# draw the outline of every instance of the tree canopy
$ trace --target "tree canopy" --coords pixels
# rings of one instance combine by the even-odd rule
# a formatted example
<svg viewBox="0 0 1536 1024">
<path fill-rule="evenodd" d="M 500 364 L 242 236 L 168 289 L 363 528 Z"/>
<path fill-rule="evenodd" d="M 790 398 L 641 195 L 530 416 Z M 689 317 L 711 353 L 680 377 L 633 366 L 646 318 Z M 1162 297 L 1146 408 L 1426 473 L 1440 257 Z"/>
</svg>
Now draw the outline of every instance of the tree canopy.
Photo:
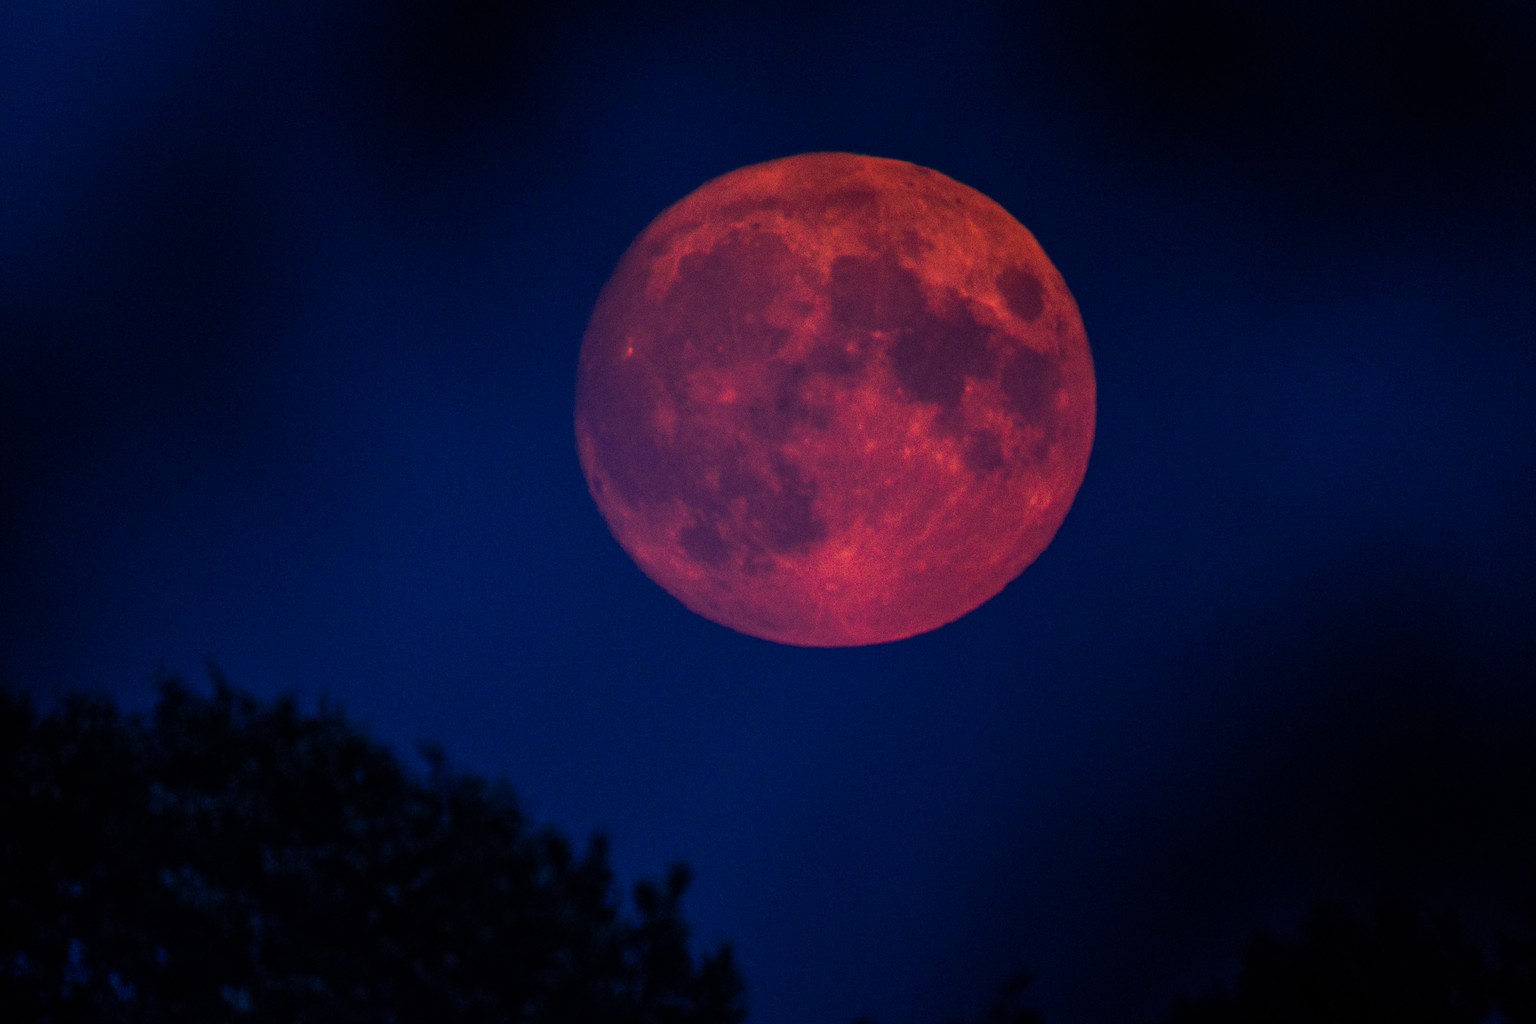
<svg viewBox="0 0 1536 1024">
<path fill-rule="evenodd" d="M 1383 898 L 1367 913 L 1361 914 L 1327 900 L 1314 906 L 1299 935 L 1285 940 L 1260 932 L 1247 945 L 1240 977 L 1230 989 L 1198 999 L 1177 1000 L 1166 1024 L 1488 1024 L 1527 1024 L 1536 1020 L 1536 947 L 1530 938 L 1504 933 L 1483 936 L 1470 932 L 1449 912 L 1427 917 L 1402 900 Z"/>
<path fill-rule="evenodd" d="M 620 894 L 601 835 L 579 850 L 556 830 L 528 822 L 509 786 L 450 769 L 440 748 L 424 744 L 413 768 L 327 705 L 305 714 L 290 697 L 264 703 L 216 677 L 207 695 L 171 679 L 145 714 L 124 714 L 110 700 L 76 695 L 46 713 L 0 687 L 0 1001 L 12 1020 L 75 1021 L 488 1022 L 527 1024 L 742 1024 L 745 986 L 728 945 L 696 956 L 680 906 L 691 876 L 681 864 Z M 1209 996 L 1175 1001 L 1165 1024 L 1536 1024 L 1536 933 L 1477 935 L 1448 915 L 1428 919 L 1401 902 L 1383 902 L 1363 916 L 1336 904 L 1319 904 L 1296 938 L 1254 937 L 1234 986 Z M 1022 973 L 1000 990 L 980 1024 L 1041 1024 L 1024 997 L 1032 979 Z"/>
<path fill-rule="evenodd" d="M 0 1002 L 17 1020 L 172 1021 L 515 1021 L 521 1024 L 737 1024 L 745 1018 L 742 981 L 728 946 L 695 957 L 679 907 L 690 873 L 679 864 L 660 882 L 642 881 L 621 899 L 601 836 L 578 850 L 557 831 L 528 822 L 509 787 L 449 769 L 440 750 L 424 748 L 424 764 L 413 770 L 331 708 L 302 714 L 291 698 L 263 703 L 215 678 L 210 696 L 167 681 L 150 713 L 127 716 L 105 699 L 75 696 L 44 715 L 27 699 L 0 691 L 0 980 Z"/>
</svg>

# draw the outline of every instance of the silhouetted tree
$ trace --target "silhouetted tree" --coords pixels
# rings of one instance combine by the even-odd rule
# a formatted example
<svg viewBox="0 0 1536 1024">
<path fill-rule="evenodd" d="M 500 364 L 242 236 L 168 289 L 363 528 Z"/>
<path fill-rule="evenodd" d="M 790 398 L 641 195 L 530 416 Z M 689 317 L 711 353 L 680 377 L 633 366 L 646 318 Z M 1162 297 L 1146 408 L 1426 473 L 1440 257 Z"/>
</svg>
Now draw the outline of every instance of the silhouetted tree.
<svg viewBox="0 0 1536 1024">
<path fill-rule="evenodd" d="M 1530 926 L 1524 935 L 1501 934 L 1495 937 L 1496 958 L 1489 985 L 1494 1005 L 1498 1007 L 1506 1024 L 1536 1024 L 1536 898 L 1527 904 L 1525 917 Z"/>
<path fill-rule="evenodd" d="M 1240 977 L 1233 990 L 1197 1000 L 1178 1000 L 1167 1024 L 1528 1024 L 1536 1019 L 1536 989 L 1533 984 L 1536 944 L 1504 935 L 1485 943 L 1476 942 L 1449 913 L 1429 921 L 1402 902 L 1383 900 L 1364 918 L 1330 902 L 1316 906 L 1298 938 L 1285 942 L 1260 933 L 1247 948 Z"/>
<path fill-rule="evenodd" d="M 976 1024 L 1042 1024 L 1041 1017 L 1024 1003 L 1024 993 L 1034 979 L 1027 972 L 1020 972 L 1003 984 L 982 1016 L 976 1020 Z M 858 1018 L 850 1024 L 878 1024 L 871 1018 Z M 951 1020 L 945 1024 L 964 1024 L 958 1020 Z"/>
<path fill-rule="evenodd" d="M 7 1020 L 46 1021 L 498 1021 L 586 1024 L 735 1024 L 743 1019 L 742 983 L 727 946 L 696 961 L 679 908 L 690 875 L 679 865 L 661 882 L 635 885 L 632 910 L 617 896 L 604 841 L 596 837 L 581 853 L 555 831 L 530 826 L 507 786 L 449 770 L 439 749 L 426 748 L 424 769 L 413 771 L 331 709 L 302 714 L 291 699 L 262 703 L 216 679 L 210 697 L 169 681 L 148 715 L 125 715 L 104 699 L 73 697 L 45 715 L 24 699 L 0 691 L 0 1005 Z"/>
</svg>

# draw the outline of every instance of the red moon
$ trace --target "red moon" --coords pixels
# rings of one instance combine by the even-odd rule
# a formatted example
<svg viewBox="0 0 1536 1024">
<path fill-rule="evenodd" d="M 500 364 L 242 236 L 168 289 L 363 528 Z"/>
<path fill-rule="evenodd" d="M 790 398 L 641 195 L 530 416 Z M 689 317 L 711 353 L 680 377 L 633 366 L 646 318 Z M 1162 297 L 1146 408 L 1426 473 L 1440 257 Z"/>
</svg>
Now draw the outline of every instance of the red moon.
<svg viewBox="0 0 1536 1024">
<path fill-rule="evenodd" d="M 616 538 L 644 572 L 692 610 L 733 630 L 785 644 L 828 647 L 901 640 L 950 623 L 994 596 L 1038 557 L 1061 526 L 1085 473 L 1094 434 L 1096 378 L 1076 301 L 1032 234 L 994 201 L 938 172 L 898 160 L 818 152 L 750 166 L 710 181 L 659 215 L 628 248 L 599 297 L 580 351 L 575 417 L 579 457 L 592 495 Z"/>
</svg>

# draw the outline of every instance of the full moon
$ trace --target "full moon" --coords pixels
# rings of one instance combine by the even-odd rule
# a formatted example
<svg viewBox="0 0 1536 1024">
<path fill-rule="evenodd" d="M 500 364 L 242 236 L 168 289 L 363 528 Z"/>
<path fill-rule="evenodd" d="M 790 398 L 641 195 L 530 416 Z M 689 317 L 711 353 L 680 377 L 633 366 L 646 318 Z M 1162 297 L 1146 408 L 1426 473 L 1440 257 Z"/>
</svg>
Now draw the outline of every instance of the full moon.
<svg viewBox="0 0 1536 1024">
<path fill-rule="evenodd" d="M 997 203 L 936 171 L 897 160 L 841 153 L 813 153 L 745 167 L 708 182 L 659 215 L 626 250 L 598 299 L 580 351 L 575 414 L 578 453 L 591 494 L 616 538 L 645 574 L 698 614 L 742 633 L 786 644 L 823 647 L 868 645 L 907 638 L 953 622 L 996 595 L 1044 551 L 1062 524 L 1085 474 L 1095 427 L 1095 377 L 1076 301 L 1032 234 Z"/>
</svg>

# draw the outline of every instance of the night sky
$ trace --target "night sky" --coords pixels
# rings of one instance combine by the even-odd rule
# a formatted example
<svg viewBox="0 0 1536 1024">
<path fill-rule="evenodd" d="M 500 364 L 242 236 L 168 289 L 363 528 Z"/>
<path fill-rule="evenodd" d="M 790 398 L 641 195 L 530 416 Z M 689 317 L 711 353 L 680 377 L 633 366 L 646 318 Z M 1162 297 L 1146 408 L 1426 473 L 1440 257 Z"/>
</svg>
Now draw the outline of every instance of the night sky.
<svg viewBox="0 0 1536 1024">
<path fill-rule="evenodd" d="M 701 943 L 734 942 L 759 1024 L 841 1024 L 860 1014 L 911 1024 L 974 1012 L 1021 967 L 1048 1022 L 1155 1021 L 1177 991 L 1199 992 L 1229 976 L 1252 928 L 1292 929 L 1312 899 L 1394 892 L 1496 918 L 1531 888 L 1536 852 L 1536 541 L 1536 9 L 1517 1 L 1385 3 L 1090 0 L 1036 4 L 562 5 L 515 15 L 491 0 L 221 5 L 126 2 L 7 4 L 0 13 L 0 678 L 41 696 L 84 687 L 146 706 L 161 671 L 200 680 L 210 656 L 241 689 L 331 699 L 381 741 L 441 740 L 455 766 L 512 781 L 532 816 L 577 836 L 606 831 L 625 880 L 686 860 L 697 875 L 684 909 Z M 1035 233 L 1080 304 L 1099 376 L 1098 440 L 1078 500 L 1051 548 L 996 599 L 951 626 L 898 644 L 828 651 L 772 645 L 699 619 L 640 573 L 611 536 L 586 490 L 571 433 L 577 351 L 595 297 L 627 244 L 660 211 L 708 179 L 749 163 L 820 149 L 871 153 L 930 166 L 994 198 Z"/>
</svg>

